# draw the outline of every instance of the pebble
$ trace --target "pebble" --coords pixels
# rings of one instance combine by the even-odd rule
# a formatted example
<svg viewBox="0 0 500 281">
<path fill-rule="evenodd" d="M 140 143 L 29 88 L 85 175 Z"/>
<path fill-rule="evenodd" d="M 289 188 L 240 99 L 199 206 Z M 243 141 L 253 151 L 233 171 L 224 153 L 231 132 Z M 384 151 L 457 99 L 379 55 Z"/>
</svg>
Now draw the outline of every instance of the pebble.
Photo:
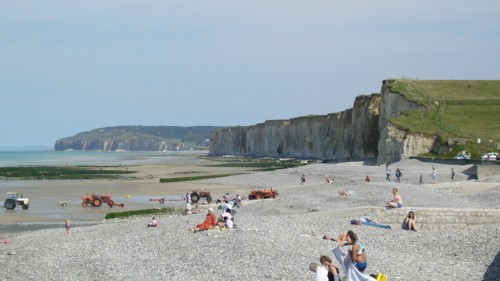
<svg viewBox="0 0 500 281">
<path fill-rule="evenodd" d="M 408 207 L 500 209 L 500 186 L 477 190 L 441 188 L 437 185 L 418 185 L 418 176 L 431 170 L 431 164 L 410 160 L 395 163 L 405 172 L 401 183 L 385 183 L 384 167 L 363 165 L 360 161 L 337 164 L 314 164 L 297 168 L 205 180 L 208 190 L 211 186 L 236 185 L 249 190 L 260 187 L 273 187 L 279 190 L 279 198 L 272 200 L 246 201 L 236 215 L 238 231 L 212 231 L 193 233 L 186 230 L 186 226 L 192 227 L 204 220 L 204 213 L 187 216 L 157 216 L 159 227 L 154 229 L 144 228 L 150 218 L 144 217 L 109 221 L 83 227 L 75 227 L 68 236 L 62 228 L 53 228 L 2 233 L 0 239 L 10 239 L 7 254 L 0 255 L 0 275 L 2 280 L 256 280 L 313 280 L 313 274 L 308 268 L 310 262 L 319 262 L 320 255 L 328 255 L 335 261 L 331 251 L 337 243 L 321 239 L 326 233 L 336 238 L 341 231 L 354 230 L 366 248 L 368 259 L 367 273 L 383 272 L 395 280 L 500 280 L 487 272 L 498 272 L 498 264 L 492 263 L 500 251 L 500 225 L 493 224 L 458 230 L 422 231 L 415 233 L 396 228 L 389 230 L 366 226 L 351 225 L 350 220 L 355 216 L 333 217 L 327 215 L 328 211 L 368 206 L 381 206 L 392 197 L 392 187 L 398 187 Z M 454 167 L 457 174 L 471 167 L 434 164 L 440 175 Z M 338 190 L 352 190 L 351 196 L 339 197 Z M 334 183 L 325 185 L 325 174 L 335 177 Z M 306 174 L 306 184 L 300 186 L 299 179 L 302 174 Z M 364 183 L 365 176 L 370 175 L 371 183 Z M 18 274 L 21 267 L 23 274 Z"/>
</svg>

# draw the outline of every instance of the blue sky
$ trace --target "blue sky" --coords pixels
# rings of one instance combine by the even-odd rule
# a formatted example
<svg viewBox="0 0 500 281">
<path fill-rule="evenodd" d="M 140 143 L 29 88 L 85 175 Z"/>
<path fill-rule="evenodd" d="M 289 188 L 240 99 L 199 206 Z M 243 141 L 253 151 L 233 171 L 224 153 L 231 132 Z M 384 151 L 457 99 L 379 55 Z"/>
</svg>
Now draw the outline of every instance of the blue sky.
<svg viewBox="0 0 500 281">
<path fill-rule="evenodd" d="M 251 125 L 274 119 L 287 119 L 305 115 L 338 112 L 351 107 L 356 96 L 379 92 L 383 79 L 406 77 L 422 79 L 500 79 L 500 1 L 494 1 L 311 1 L 171 1 L 167 0 L 149 1 L 18 1 L 0 0 L 0 147 L 39 145 L 52 146 L 57 139 L 97 128 L 121 125 L 173 125 L 177 126 L 210 125 L 224 126 Z"/>
</svg>

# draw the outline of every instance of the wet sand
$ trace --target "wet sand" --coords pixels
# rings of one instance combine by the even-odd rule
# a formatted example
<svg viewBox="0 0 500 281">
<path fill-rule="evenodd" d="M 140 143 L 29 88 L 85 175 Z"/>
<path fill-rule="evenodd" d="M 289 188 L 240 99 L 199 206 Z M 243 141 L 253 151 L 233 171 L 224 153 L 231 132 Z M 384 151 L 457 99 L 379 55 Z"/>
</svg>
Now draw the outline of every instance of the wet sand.
<svg viewBox="0 0 500 281">
<path fill-rule="evenodd" d="M 0 180 L 0 198 L 3 204 L 5 194 L 10 191 L 22 193 L 31 200 L 29 210 L 23 210 L 19 206 L 12 210 L 0 209 L 0 224 L 34 224 L 56 222 L 62 222 L 67 216 L 71 221 L 84 223 L 102 221 L 108 212 L 144 209 L 172 206 L 184 206 L 184 201 L 166 201 L 163 205 L 156 201 L 149 201 L 150 198 L 158 199 L 163 198 L 174 200 L 179 200 L 188 192 L 204 189 L 211 192 L 214 200 L 221 197 L 224 192 L 236 193 L 241 192 L 248 193 L 248 187 L 233 185 L 210 185 L 195 182 L 160 183 L 159 178 L 169 178 L 221 174 L 228 174 L 253 173 L 253 168 L 247 168 L 215 167 L 216 162 L 205 159 L 201 159 L 178 165 L 169 164 L 130 166 L 121 166 L 120 168 L 138 172 L 116 179 L 76 180 Z M 81 207 L 82 196 L 93 193 L 112 196 L 116 204 L 125 203 L 125 208 L 104 206 L 98 207 Z M 59 202 L 68 202 L 68 206 L 60 206 Z M 206 202 L 204 198 L 199 203 Z"/>
</svg>

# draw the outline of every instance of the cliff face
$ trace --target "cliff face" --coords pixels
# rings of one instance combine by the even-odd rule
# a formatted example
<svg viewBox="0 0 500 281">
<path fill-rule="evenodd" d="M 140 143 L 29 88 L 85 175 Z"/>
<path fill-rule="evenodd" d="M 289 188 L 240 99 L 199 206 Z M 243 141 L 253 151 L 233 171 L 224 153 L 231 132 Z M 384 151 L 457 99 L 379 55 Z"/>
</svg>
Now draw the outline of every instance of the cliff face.
<svg viewBox="0 0 500 281">
<path fill-rule="evenodd" d="M 426 137 L 420 134 L 409 134 L 390 123 L 390 118 L 400 116 L 402 111 L 411 110 L 426 110 L 426 107 L 417 104 L 407 100 L 401 94 L 391 92 L 389 81 L 384 81 L 382 88 L 382 96 L 380 104 L 380 115 L 379 119 L 380 135 L 378 145 L 378 149 L 379 153 L 378 158 L 378 163 L 388 163 L 397 161 L 403 158 L 414 156 L 431 151 L 435 143 L 436 137 Z"/>
<path fill-rule="evenodd" d="M 166 140 L 161 138 L 143 137 L 132 137 L 128 138 L 118 137 L 104 137 L 100 138 L 90 138 L 86 139 L 84 138 L 80 139 L 70 138 L 66 138 L 56 141 L 55 148 L 56 151 L 71 150 L 96 151 L 96 150 L 109 151 L 123 150 L 134 151 L 172 151 L 188 149 L 184 144 L 170 143 Z"/>
<path fill-rule="evenodd" d="M 79 133 L 77 135 L 57 140 L 54 147 L 56 151 L 72 150 L 95 151 L 114 151 L 118 150 L 137 151 L 169 151 L 186 150 L 194 148 L 201 149 L 208 149 L 208 141 L 212 130 L 221 128 L 222 127 L 206 126 L 178 127 L 179 126 L 117 126 L 111 127 L 95 129 L 91 131 Z"/>
<path fill-rule="evenodd" d="M 226 128 L 212 132 L 210 155 L 234 155 L 254 157 L 284 157 L 340 160 L 361 159 L 376 159 L 380 163 L 388 163 L 397 161 L 401 159 L 440 149 L 437 137 L 427 137 L 421 134 L 410 134 L 389 122 L 391 118 L 400 116 L 403 111 L 410 110 L 426 110 L 426 107 L 406 99 L 403 95 L 391 91 L 391 81 L 385 80 L 380 93 L 369 96 L 360 96 L 356 98 L 353 108 L 342 112 L 319 116 L 309 116 L 285 120 L 269 121 L 252 126 Z"/>
<path fill-rule="evenodd" d="M 210 154 L 214 156 L 221 155 L 235 155 L 255 157 L 283 157 L 329 159 L 359 159 L 376 158 L 378 154 L 379 126 L 379 105 L 381 97 L 378 93 L 370 96 L 361 96 L 356 98 L 353 108 L 342 112 L 325 115 L 301 117 L 288 120 L 267 121 L 261 124 L 245 127 L 234 127 L 213 131 L 210 146 Z"/>
</svg>

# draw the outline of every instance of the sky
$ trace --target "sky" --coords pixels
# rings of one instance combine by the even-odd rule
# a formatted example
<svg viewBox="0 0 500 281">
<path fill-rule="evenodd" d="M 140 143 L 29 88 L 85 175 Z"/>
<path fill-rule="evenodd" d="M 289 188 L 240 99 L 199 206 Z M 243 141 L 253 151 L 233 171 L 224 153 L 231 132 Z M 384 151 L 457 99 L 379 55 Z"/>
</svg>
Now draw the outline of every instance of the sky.
<svg viewBox="0 0 500 281">
<path fill-rule="evenodd" d="M 98 128 L 123 125 L 165 126 L 244 126 L 258 124 L 267 120 L 288 119 L 311 114 L 318 115 L 339 112 L 352 107 L 356 96 L 380 92 L 382 80 L 390 78 L 435 79 L 500 79 L 500 1 L 427 0 L 417 1 L 362 0 L 358 1 L 260 1 L 119 0 L 111 1 L 22 1 L 0 0 L 0 148 L 31 146 L 53 146 L 56 140 Z"/>
</svg>

